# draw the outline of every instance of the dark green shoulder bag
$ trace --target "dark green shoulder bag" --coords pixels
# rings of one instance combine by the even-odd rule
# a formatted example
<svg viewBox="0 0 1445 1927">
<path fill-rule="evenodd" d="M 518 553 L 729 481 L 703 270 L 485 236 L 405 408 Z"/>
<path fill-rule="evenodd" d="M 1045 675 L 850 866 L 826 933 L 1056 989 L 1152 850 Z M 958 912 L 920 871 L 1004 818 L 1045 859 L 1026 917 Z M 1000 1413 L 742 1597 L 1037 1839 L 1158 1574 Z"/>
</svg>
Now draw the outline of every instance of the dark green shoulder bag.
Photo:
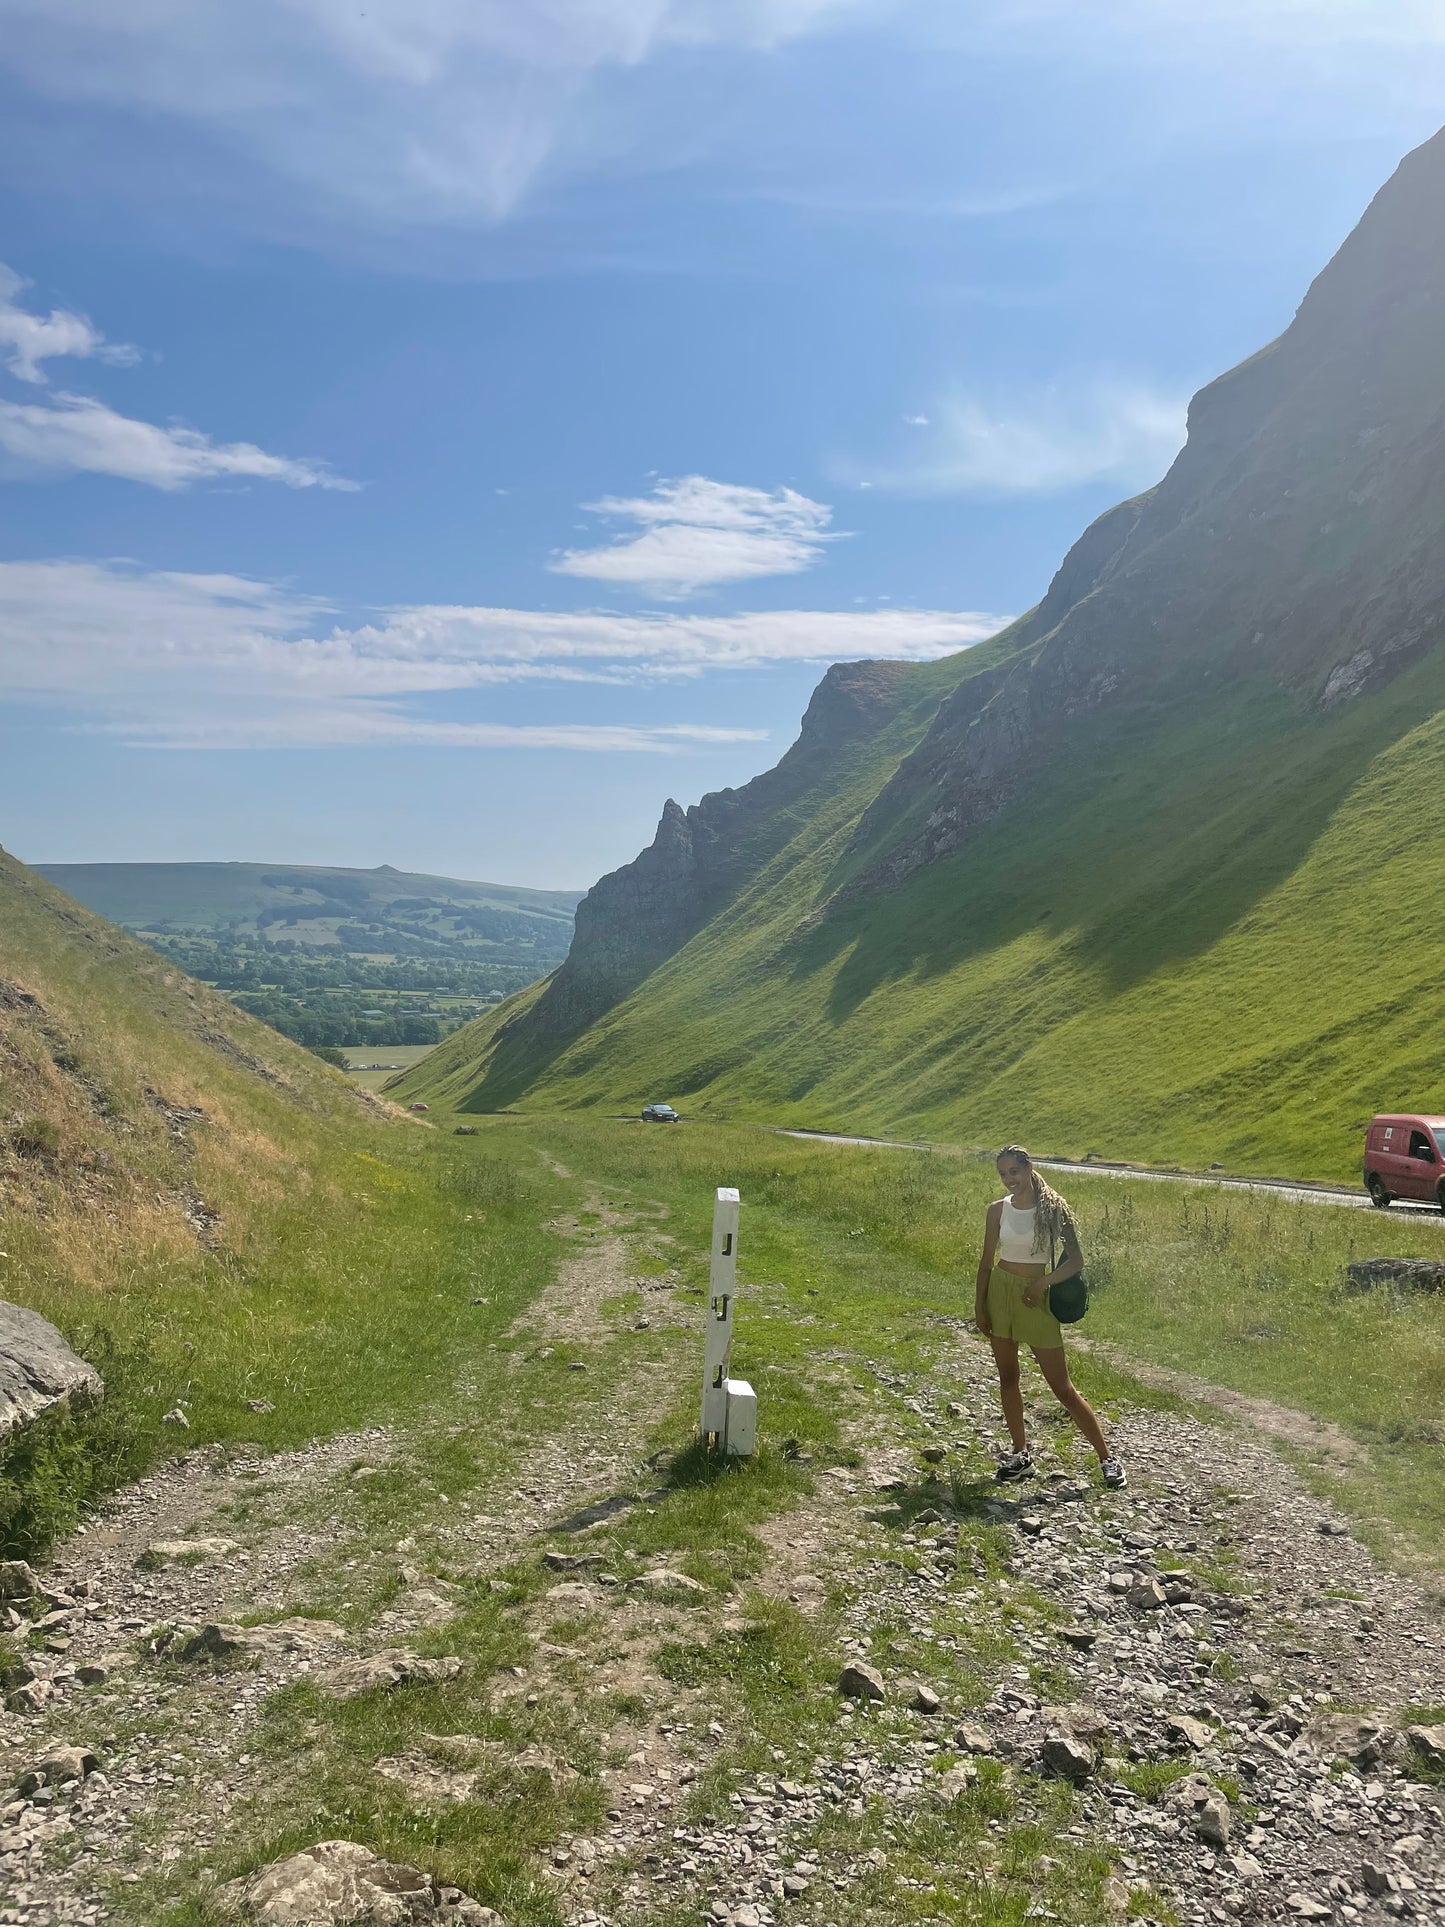
<svg viewBox="0 0 1445 1927">
<path fill-rule="evenodd" d="M 1085 1316 L 1089 1305 L 1089 1288 L 1085 1273 L 1081 1271 L 1068 1279 L 1057 1282 L 1050 1287 L 1047 1300 L 1049 1310 L 1060 1324 L 1076 1323 Z M 1050 1270 L 1057 1264 L 1055 1242 L 1051 1241 Z"/>
</svg>

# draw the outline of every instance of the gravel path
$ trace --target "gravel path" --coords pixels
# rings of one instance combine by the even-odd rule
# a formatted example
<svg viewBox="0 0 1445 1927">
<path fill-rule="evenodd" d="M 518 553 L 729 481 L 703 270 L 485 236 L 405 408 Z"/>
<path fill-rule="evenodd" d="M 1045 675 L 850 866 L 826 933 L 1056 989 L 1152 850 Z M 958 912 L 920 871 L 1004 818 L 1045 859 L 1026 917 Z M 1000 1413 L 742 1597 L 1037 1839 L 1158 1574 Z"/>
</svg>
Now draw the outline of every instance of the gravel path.
<svg viewBox="0 0 1445 1927">
<path fill-rule="evenodd" d="M 1118 1427 L 1118 1445 L 1135 1473 L 1131 1490 L 1110 1495 L 1039 1458 L 1039 1479 L 1024 1487 L 921 1485 L 917 1440 L 967 1453 L 996 1428 L 989 1366 L 980 1346 L 966 1345 L 954 1370 L 924 1388 L 878 1373 L 916 1420 L 913 1446 L 873 1447 L 864 1470 L 818 1480 L 826 1499 L 780 1522 L 794 1553 L 780 1588 L 806 1608 L 834 1586 L 849 1592 L 841 1653 L 861 1665 L 902 1627 L 909 1647 L 906 1669 L 878 1668 L 884 1698 L 846 1717 L 844 1744 L 781 1781 L 764 1773 L 739 1782 L 731 1825 L 678 1826 L 678 1789 L 645 1785 L 635 1801 L 646 1813 L 618 1817 L 605 1849 L 655 1856 L 658 1887 L 690 1893 L 700 1917 L 737 1927 L 767 1927 L 778 1918 L 819 1923 L 889 1917 L 876 1892 L 888 1855 L 818 1850 L 829 1819 L 861 1822 L 874 1801 L 902 1816 L 963 1792 L 985 1758 L 1016 1772 L 1077 1773 L 1081 1790 L 1080 1831 L 1110 1843 L 1120 1908 L 1162 1892 L 1184 1921 L 1445 1921 L 1445 1789 L 1409 1777 L 1419 1762 L 1404 1735 L 1418 1710 L 1445 1700 L 1445 1636 L 1422 1590 L 1379 1568 L 1340 1516 L 1308 1493 L 1266 1442 L 1179 1415 L 1135 1410 Z M 936 1682 L 972 1634 L 997 1624 L 1000 1608 L 1024 1624 L 1021 1662 L 1005 1670 L 982 1708 L 962 1710 Z M 963 1549 L 979 1517 L 1008 1534 L 1007 1576 L 986 1577 Z M 578 1927 L 640 1918 L 646 1888 L 635 1881 L 615 1911 L 580 1907 L 568 1917 Z M 1029 1680 L 1038 1667 L 1069 1676 L 1068 1689 L 1047 1700 Z M 707 1759 L 706 1732 L 691 1753 Z"/>
<path fill-rule="evenodd" d="M 651 1920 L 826 1927 L 929 1918 L 925 1881 L 896 1844 L 917 1814 L 959 1812 L 991 1774 L 1025 1816 L 1060 1775 L 1078 1790 L 1057 1854 L 1095 1844 L 1109 1857 L 1116 1906 L 1205 1927 L 1213 1921 L 1445 1922 L 1445 1787 L 1429 1782 L 1428 1747 L 1445 1744 L 1445 1637 L 1428 1587 L 1382 1569 L 1340 1516 L 1247 1424 L 1128 1409 L 1117 1427 L 1132 1486 L 1112 1495 L 1077 1473 L 1071 1438 L 1038 1406 L 1039 1476 L 1026 1487 L 997 1487 L 987 1475 L 999 1430 L 987 1350 L 959 1335 L 921 1382 L 872 1366 L 875 1399 L 839 1398 L 861 1463 L 818 1469 L 813 1496 L 762 1528 L 769 1559 L 753 1598 L 631 1587 L 587 1560 L 590 1504 L 599 1543 L 618 1507 L 644 1502 L 654 1477 L 634 1446 L 670 1389 L 664 1366 L 639 1363 L 610 1404 L 563 1416 L 500 1481 L 461 1506 L 418 1488 L 414 1529 L 397 1543 L 356 1545 L 357 1488 L 406 1461 L 406 1438 L 373 1431 L 270 1459 L 193 1454 L 114 1499 L 41 1578 L 44 1597 L 16 1603 L 45 1622 L 0 1727 L 0 1921 L 18 1927 L 132 1920 L 123 1892 L 151 1867 L 219 1847 L 268 1764 L 251 1754 L 266 1698 L 294 1679 L 396 1648 L 451 1615 L 455 1589 L 426 1566 L 479 1575 L 564 1542 L 576 1556 L 552 1592 L 519 1608 L 537 1645 L 527 1679 L 494 1682 L 494 1696 L 583 1691 L 590 1672 L 649 1708 L 606 1734 L 608 1820 L 542 1857 L 561 1917 L 579 1927 L 640 1927 Z M 666 1642 L 735 1639 L 771 1596 L 818 1624 L 837 1665 L 875 1666 L 882 1696 L 823 1724 L 813 1752 L 759 1771 L 739 1704 L 673 1685 L 656 1662 Z M 611 1231 L 569 1260 L 567 1300 L 541 1304 L 534 1336 L 603 1329 L 599 1308 L 624 1272 Z M 273 1621 L 242 1668 L 187 1667 L 158 1627 L 231 1622 L 246 1614 Z M 346 1628 L 285 1617 L 328 1561 L 384 1603 Z M 34 1785 L 34 1769 L 62 1743 L 95 1748 L 101 1770 Z M 1033 1918 L 1076 1918 L 1044 1852 L 1030 1873 Z M 978 1877 L 1017 1882 L 1002 1818 L 984 1827 Z M 731 1759 L 725 1819 L 696 1805 L 698 1783 Z M 651 1279 L 651 1322 L 685 1324 L 699 1316 Z M 450 1798 L 435 1762 L 384 1761 L 392 1778 L 431 1774 L 431 1798 Z M 556 1641 L 558 1620 L 590 1627 L 586 1646 Z M 376 1586 L 400 1566 L 402 1589 Z"/>
</svg>

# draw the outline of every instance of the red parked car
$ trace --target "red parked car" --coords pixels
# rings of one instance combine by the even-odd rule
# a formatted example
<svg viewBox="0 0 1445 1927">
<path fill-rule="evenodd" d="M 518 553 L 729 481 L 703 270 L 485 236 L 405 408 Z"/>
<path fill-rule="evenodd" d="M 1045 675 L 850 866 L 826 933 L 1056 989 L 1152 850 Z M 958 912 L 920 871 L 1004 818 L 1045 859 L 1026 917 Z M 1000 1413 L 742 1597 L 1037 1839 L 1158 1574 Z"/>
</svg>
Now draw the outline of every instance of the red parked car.
<svg viewBox="0 0 1445 1927">
<path fill-rule="evenodd" d="M 1363 1163 L 1364 1182 L 1373 1203 L 1383 1209 L 1399 1198 L 1437 1204 L 1445 1212 L 1445 1117 L 1402 1114 L 1376 1116 L 1369 1127 Z"/>
</svg>

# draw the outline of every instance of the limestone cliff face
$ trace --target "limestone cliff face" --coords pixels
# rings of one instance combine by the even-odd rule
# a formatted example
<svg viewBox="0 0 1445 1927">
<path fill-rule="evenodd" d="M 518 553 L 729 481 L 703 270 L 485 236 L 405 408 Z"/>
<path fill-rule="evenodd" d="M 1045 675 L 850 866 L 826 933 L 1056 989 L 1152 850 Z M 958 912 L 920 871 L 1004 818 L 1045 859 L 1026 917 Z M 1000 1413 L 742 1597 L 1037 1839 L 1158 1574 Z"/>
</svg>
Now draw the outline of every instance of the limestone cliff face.
<svg viewBox="0 0 1445 1927">
<path fill-rule="evenodd" d="M 887 826 L 905 815 L 914 827 L 854 888 L 886 887 L 958 847 L 1013 799 L 1032 760 L 1063 749 L 1072 719 L 1101 705 L 1178 700 L 1202 678 L 1265 674 L 1309 703 L 1330 707 L 1381 684 L 1445 635 L 1445 132 L 1408 156 L 1311 290 L 1283 337 L 1194 397 L 1186 446 L 1159 487 L 1099 518 L 1069 553 L 1041 605 L 1019 625 L 1012 666 L 962 686 L 868 812 L 857 845 L 887 841 Z"/>
<path fill-rule="evenodd" d="M 524 1021 L 531 1031 L 572 1034 L 619 1001 L 695 933 L 790 835 L 788 812 L 846 747 L 870 737 L 891 720 L 904 664 L 868 661 L 833 665 L 813 693 L 796 742 L 775 767 L 741 788 L 712 792 L 686 811 L 669 798 L 652 844 L 632 862 L 601 878 L 578 906 L 571 954 Z"/>
<path fill-rule="evenodd" d="M 1075 722 L 1109 705 L 1167 710 L 1221 679 L 1266 676 L 1310 707 L 1327 710 L 1381 684 L 1445 636 L 1445 132 L 1409 156 L 1311 288 L 1289 329 L 1269 347 L 1198 393 L 1190 407 L 1187 444 L 1159 486 L 1099 517 L 1068 553 L 1040 605 L 1016 625 L 988 666 L 964 676 L 858 822 L 846 897 L 888 888 L 957 849 L 1012 802 L 1040 759 L 1067 751 Z M 846 745 L 875 732 L 893 715 L 902 665 L 860 662 L 830 669 L 811 701 L 798 741 L 773 771 L 684 810 L 669 800 L 652 844 L 632 863 L 602 879 L 579 905 L 570 958 L 506 1040 L 525 1065 L 534 1046 L 577 1034 L 689 941 L 792 836 L 803 801 Z"/>
</svg>

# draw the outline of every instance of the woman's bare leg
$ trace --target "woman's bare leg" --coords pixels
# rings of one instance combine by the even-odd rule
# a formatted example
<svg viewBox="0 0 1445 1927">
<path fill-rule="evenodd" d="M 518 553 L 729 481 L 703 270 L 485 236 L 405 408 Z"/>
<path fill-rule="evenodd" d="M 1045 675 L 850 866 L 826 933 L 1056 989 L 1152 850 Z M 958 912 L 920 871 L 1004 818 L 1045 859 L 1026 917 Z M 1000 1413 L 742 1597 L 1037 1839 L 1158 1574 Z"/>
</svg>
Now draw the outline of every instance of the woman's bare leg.
<svg viewBox="0 0 1445 1927">
<path fill-rule="evenodd" d="M 994 1337 L 990 1340 L 999 1378 L 1002 1409 L 1015 1452 L 1027 1450 L 1023 1401 L 1020 1384 L 1018 1345 L 1015 1341 Z"/>
<path fill-rule="evenodd" d="M 1064 1347 L 1044 1349 L 1031 1348 L 1040 1370 L 1053 1393 L 1072 1418 L 1102 1462 L 1111 1455 L 1097 1417 L 1087 1402 L 1074 1386 L 1070 1377 Z"/>
</svg>

